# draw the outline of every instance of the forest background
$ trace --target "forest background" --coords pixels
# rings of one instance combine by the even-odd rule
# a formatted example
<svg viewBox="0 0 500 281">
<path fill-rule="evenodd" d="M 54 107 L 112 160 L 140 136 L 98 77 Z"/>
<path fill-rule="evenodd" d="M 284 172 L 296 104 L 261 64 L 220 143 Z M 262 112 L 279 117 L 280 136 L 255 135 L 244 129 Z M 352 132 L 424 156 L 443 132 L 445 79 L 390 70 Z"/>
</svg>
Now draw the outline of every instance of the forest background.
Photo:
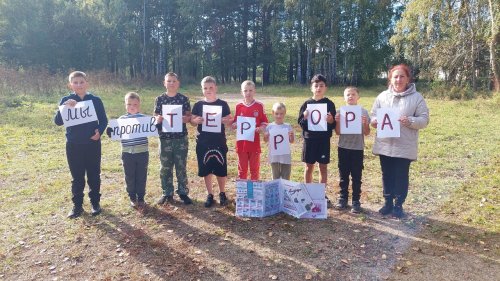
<svg viewBox="0 0 500 281">
<path fill-rule="evenodd" d="M 399 1 L 342 0 L 338 1 L 272 0 L 77 0 L 73 1 L 53 0 L 0 0 L 0 64 L 19 69 L 40 68 L 52 73 L 66 73 L 72 69 L 107 71 L 123 79 L 158 80 L 168 71 L 174 71 L 181 76 L 184 83 L 197 82 L 207 75 L 215 76 L 221 83 L 240 82 L 249 78 L 264 85 L 281 83 L 306 84 L 313 73 L 324 73 L 332 85 L 370 85 L 383 78 L 389 66 L 404 61 L 412 66 L 417 79 L 430 82 L 435 89 L 434 94 L 460 98 L 449 92 L 449 87 L 465 88 L 467 98 L 473 97 L 476 91 L 499 90 L 498 48 L 500 18 L 498 1 L 489 0 L 456 1 L 452 0 L 433 1 L 429 0 Z"/>
</svg>

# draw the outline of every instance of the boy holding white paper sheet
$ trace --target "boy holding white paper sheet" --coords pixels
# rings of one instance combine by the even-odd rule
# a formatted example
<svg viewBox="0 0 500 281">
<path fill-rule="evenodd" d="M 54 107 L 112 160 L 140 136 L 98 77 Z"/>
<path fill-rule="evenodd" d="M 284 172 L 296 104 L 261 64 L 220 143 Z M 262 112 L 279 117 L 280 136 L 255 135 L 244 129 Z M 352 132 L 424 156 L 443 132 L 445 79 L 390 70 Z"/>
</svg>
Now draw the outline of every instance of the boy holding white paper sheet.
<svg viewBox="0 0 500 281">
<path fill-rule="evenodd" d="M 285 104 L 278 102 L 273 105 L 272 110 L 272 114 L 274 118 L 274 122 L 270 123 L 266 128 L 266 132 L 264 135 L 264 141 L 269 143 L 268 158 L 272 171 L 272 180 L 281 178 L 288 180 L 290 179 L 291 169 L 291 156 L 290 143 L 294 143 L 294 137 L 292 125 L 283 122 L 286 114 L 286 108 Z M 281 150 L 282 146 L 284 151 Z"/>
<path fill-rule="evenodd" d="M 194 104 L 190 123 L 194 126 L 197 126 L 196 151 L 198 163 L 198 176 L 203 177 L 208 195 L 205 203 L 205 207 L 211 207 L 214 203 L 214 199 L 212 187 L 213 177 L 215 174 L 219 187 L 219 203 L 223 206 L 227 204 L 228 200 L 225 191 L 225 187 L 227 175 L 227 154 L 228 148 L 226 143 L 225 126 L 232 124 L 232 119 L 229 106 L 225 101 L 217 98 L 217 88 L 215 78 L 208 76 L 202 79 L 201 84 L 204 99 L 199 101 Z"/>
<path fill-rule="evenodd" d="M 149 159 L 148 138 L 146 137 L 136 137 L 138 138 L 125 139 L 121 139 L 122 154 L 121 156 L 125 178 L 126 188 L 129 198 L 131 207 L 136 208 L 141 211 L 145 209 L 145 197 L 148 168 Z M 144 114 L 140 113 L 141 100 L 139 95 L 134 92 L 130 92 L 125 95 L 125 106 L 127 114 L 120 116 L 119 119 L 129 119 L 133 118 L 146 117 Z M 113 128 L 109 127 L 106 132 L 110 139 L 113 132 Z M 113 120 L 110 121 L 112 124 Z"/>
<path fill-rule="evenodd" d="M 262 103 L 254 99 L 255 93 L 255 85 L 253 81 L 247 80 L 241 84 L 241 93 L 244 100 L 236 105 L 235 114 L 233 122 L 233 129 L 237 129 L 237 135 L 236 150 L 238 157 L 238 179 L 247 179 L 248 175 L 248 170 L 250 170 L 250 180 L 259 180 L 260 176 L 260 156 L 261 152 L 260 139 L 260 132 L 264 133 L 268 120 Z"/>
<path fill-rule="evenodd" d="M 101 212 L 100 201 L 100 186 L 101 182 L 100 178 L 101 166 L 101 136 L 107 125 L 107 119 L 103 103 L 100 98 L 87 92 L 88 86 L 86 74 L 80 71 L 75 71 L 69 74 L 69 86 L 73 92 L 70 95 L 63 97 L 59 103 L 60 107 L 54 118 L 55 125 L 66 125 L 66 151 L 67 159 L 72 178 L 72 195 L 73 207 L 67 217 L 72 219 L 80 216 L 83 212 L 83 204 L 85 181 L 85 174 L 87 174 L 87 182 L 89 186 L 89 196 L 92 207 L 91 213 L 93 216 L 97 215 Z M 79 118 L 81 123 L 73 126 L 68 125 L 68 120 Z M 78 106 L 85 102 L 89 104 L 85 110 Z M 67 111 L 67 117 L 63 118 L 60 111 Z M 89 112 L 95 112 L 96 116 L 92 116 L 94 113 Z"/>
<path fill-rule="evenodd" d="M 192 200 L 188 196 L 189 190 L 187 186 L 188 182 L 186 168 L 188 149 L 188 134 L 186 126 L 191 117 L 191 108 L 189 98 L 177 92 L 180 86 L 177 74 L 170 72 L 164 76 L 164 85 L 167 91 L 156 98 L 154 111 L 159 130 L 160 144 L 160 159 L 161 163 L 160 176 L 163 193 L 158 202 L 159 206 L 168 202 L 173 202 L 173 195 L 174 191 L 173 180 L 173 170 L 175 166 L 177 180 L 177 193 L 181 199 L 185 204 L 191 204 Z"/>
<path fill-rule="evenodd" d="M 305 164 L 304 179 L 305 183 L 312 183 L 314 167 L 316 162 L 318 163 L 320 172 L 320 182 L 327 185 L 327 166 L 330 161 L 330 139 L 332 136 L 332 132 L 335 127 L 335 118 L 336 112 L 334 103 L 325 96 L 327 89 L 327 80 L 322 74 L 316 74 L 311 80 L 311 89 L 313 96 L 304 102 L 299 111 L 298 122 L 303 131 L 302 135 L 304 139 L 302 154 L 302 160 Z M 325 127 L 316 125 L 326 123 Z"/>
<path fill-rule="evenodd" d="M 339 135 L 338 146 L 339 185 L 340 187 L 339 198 L 335 208 L 344 209 L 348 206 L 348 201 L 349 193 L 348 189 L 349 185 L 349 176 L 351 176 L 352 182 L 352 203 L 351 212 L 355 213 L 359 213 L 361 209 L 360 199 L 361 191 L 364 149 L 364 136 L 370 135 L 370 119 L 367 110 L 357 105 L 359 98 L 359 90 L 355 87 L 347 87 L 344 91 L 344 99 L 348 105 L 340 108 L 340 112 L 335 115 L 336 123 L 335 130 L 337 135 Z M 349 129 L 355 127 L 354 131 Z"/>
</svg>

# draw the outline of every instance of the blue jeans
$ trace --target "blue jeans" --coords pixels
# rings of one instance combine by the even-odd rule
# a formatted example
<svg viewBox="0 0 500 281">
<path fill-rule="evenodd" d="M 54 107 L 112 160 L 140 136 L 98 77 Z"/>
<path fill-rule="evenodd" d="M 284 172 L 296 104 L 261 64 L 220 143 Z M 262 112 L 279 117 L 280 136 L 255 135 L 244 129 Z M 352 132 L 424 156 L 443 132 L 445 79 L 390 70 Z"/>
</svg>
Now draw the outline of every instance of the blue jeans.
<svg viewBox="0 0 500 281">
<path fill-rule="evenodd" d="M 411 159 L 392 157 L 380 155 L 380 162 L 382 171 L 383 189 L 383 194 L 385 198 L 389 199 L 396 198 L 396 205 L 402 205 L 407 197 L 409 184 L 409 168 L 411 163 Z"/>
</svg>

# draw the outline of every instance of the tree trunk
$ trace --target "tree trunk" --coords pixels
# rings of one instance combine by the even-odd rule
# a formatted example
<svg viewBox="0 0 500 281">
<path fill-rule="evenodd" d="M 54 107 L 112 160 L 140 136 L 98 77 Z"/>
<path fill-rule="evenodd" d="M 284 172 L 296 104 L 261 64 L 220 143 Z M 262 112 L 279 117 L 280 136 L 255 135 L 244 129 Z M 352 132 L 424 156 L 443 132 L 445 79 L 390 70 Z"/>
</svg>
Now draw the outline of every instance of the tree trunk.
<svg viewBox="0 0 500 281">
<path fill-rule="evenodd" d="M 495 3 L 491 0 L 489 0 L 489 7 L 491 22 L 491 37 L 489 46 L 490 58 L 490 64 L 492 75 L 493 88 L 495 92 L 500 92 L 500 84 L 499 71 L 497 65 L 496 52 L 496 48 L 500 34 L 498 30 L 498 26 L 496 23 L 496 18 L 498 11 L 498 2 Z"/>
<path fill-rule="evenodd" d="M 476 50 L 476 35 L 472 18 L 473 17 L 471 8 L 467 2 L 468 1 L 464 1 L 466 13 L 467 13 L 467 20 L 469 25 L 471 40 L 470 44 L 471 46 L 470 61 L 471 69 L 470 73 L 471 77 L 471 84 L 473 91 L 477 91 L 476 67 L 476 58 L 475 54 Z"/>
<path fill-rule="evenodd" d="M 262 38 L 263 39 L 262 46 L 262 62 L 263 66 L 262 81 L 263 85 L 267 85 L 270 84 L 271 70 L 271 65 L 274 60 L 274 56 L 272 47 L 272 43 L 270 33 L 270 27 L 272 19 L 273 13 L 272 8 L 269 7 L 262 10 L 262 33 L 263 31 Z"/>
<path fill-rule="evenodd" d="M 289 52 L 289 61 L 287 75 L 287 80 L 289 84 L 292 84 L 294 80 L 294 74 L 293 76 L 294 66 L 294 48 L 292 47 L 290 47 Z M 291 43 L 290 45 L 292 45 Z"/>
<path fill-rule="evenodd" d="M 249 2 L 247 1 L 243 1 L 242 27 L 241 42 L 240 58 L 241 68 L 239 77 L 240 81 L 244 81 L 244 80 L 248 79 L 248 39 L 247 39 L 249 27 L 248 28 L 249 16 L 249 9 L 250 11 Z"/>
</svg>

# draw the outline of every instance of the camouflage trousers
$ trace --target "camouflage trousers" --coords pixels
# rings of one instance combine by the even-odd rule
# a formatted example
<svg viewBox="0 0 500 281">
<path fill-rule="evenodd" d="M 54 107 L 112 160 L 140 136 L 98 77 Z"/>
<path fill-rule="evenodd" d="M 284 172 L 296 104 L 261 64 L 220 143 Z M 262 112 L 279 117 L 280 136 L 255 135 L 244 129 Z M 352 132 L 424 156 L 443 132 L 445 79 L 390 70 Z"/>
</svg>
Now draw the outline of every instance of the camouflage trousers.
<svg viewBox="0 0 500 281">
<path fill-rule="evenodd" d="M 188 182 L 186 168 L 188 148 L 188 138 L 186 136 L 178 139 L 160 139 L 160 159 L 161 165 L 160 172 L 161 186 L 163 190 L 163 195 L 172 196 L 174 191 L 173 178 L 173 168 L 175 168 L 177 179 L 177 194 L 182 195 L 186 195 L 190 192 L 187 186 Z"/>
</svg>

